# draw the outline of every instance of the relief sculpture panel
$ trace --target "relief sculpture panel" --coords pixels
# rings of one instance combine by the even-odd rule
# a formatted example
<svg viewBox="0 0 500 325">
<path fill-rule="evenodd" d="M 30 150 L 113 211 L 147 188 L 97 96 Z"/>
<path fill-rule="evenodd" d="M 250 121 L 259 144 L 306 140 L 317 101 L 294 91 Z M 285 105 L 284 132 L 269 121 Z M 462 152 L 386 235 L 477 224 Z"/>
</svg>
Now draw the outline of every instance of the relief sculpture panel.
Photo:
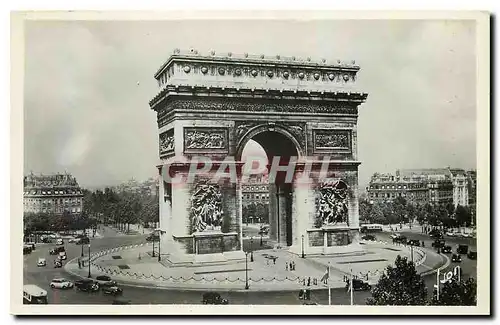
<svg viewBox="0 0 500 325">
<path fill-rule="evenodd" d="M 348 188 L 345 182 L 338 180 L 328 181 L 322 182 L 319 186 L 316 199 L 317 211 L 316 227 L 319 228 L 325 226 L 334 225 L 338 223 L 348 223 L 348 203 L 347 199 L 348 195 Z"/>
<path fill-rule="evenodd" d="M 169 153 L 174 151 L 174 130 L 172 129 L 167 131 L 160 134 L 159 137 L 159 150 L 160 156 L 162 156 Z"/>
<path fill-rule="evenodd" d="M 222 195 L 219 185 L 203 183 L 197 185 L 191 198 L 191 233 L 208 231 L 209 230 L 221 230 L 223 218 L 222 199 Z"/>
<path fill-rule="evenodd" d="M 184 147 L 185 151 L 224 150 L 228 150 L 228 133 L 227 129 L 223 128 L 184 128 Z"/>
<path fill-rule="evenodd" d="M 351 130 L 314 130 L 313 133 L 314 146 L 315 150 L 329 150 L 349 152 L 351 151 Z"/>
</svg>

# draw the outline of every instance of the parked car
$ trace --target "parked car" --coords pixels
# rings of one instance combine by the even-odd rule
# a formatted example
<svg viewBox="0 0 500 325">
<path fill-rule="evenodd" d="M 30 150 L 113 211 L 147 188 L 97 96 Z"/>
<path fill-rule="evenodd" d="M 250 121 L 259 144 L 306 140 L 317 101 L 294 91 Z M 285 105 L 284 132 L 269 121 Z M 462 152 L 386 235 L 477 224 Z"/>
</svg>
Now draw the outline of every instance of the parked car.
<svg viewBox="0 0 500 325">
<path fill-rule="evenodd" d="M 74 284 L 70 281 L 66 279 L 62 278 L 56 278 L 51 281 L 50 286 L 52 288 L 66 289 L 73 288 L 74 286 Z"/>
<path fill-rule="evenodd" d="M 477 258 L 477 252 L 473 251 L 469 251 L 467 255 L 468 258 L 472 260 L 476 260 Z"/>
<path fill-rule="evenodd" d="M 451 237 L 455 237 L 456 235 L 456 233 L 452 232 L 447 232 L 446 235 Z"/>
<path fill-rule="evenodd" d="M 68 239 L 68 243 L 75 243 L 79 240 L 77 238 L 73 237 Z"/>
<path fill-rule="evenodd" d="M 376 237 L 373 235 L 367 234 L 369 235 L 365 235 L 360 238 L 363 240 L 372 241 L 376 241 Z"/>
<path fill-rule="evenodd" d="M 203 303 L 204 304 L 223 305 L 228 304 L 228 300 L 223 298 L 222 298 L 220 294 L 216 292 L 207 292 L 203 294 L 202 304 Z"/>
<path fill-rule="evenodd" d="M 24 244 L 27 245 L 31 247 L 32 251 L 36 250 L 36 244 L 33 242 L 28 242 Z"/>
<path fill-rule="evenodd" d="M 442 247 L 441 252 L 447 254 L 453 253 L 452 252 L 452 247 L 448 245 L 446 245 Z"/>
<path fill-rule="evenodd" d="M 467 254 L 468 252 L 468 245 L 458 245 L 457 248 L 457 254 Z"/>
<path fill-rule="evenodd" d="M 96 282 L 98 282 L 101 287 L 105 287 L 106 286 L 110 287 L 118 285 L 117 284 L 117 282 L 111 279 L 109 276 L 102 275 L 96 277 Z"/>
<path fill-rule="evenodd" d="M 60 252 L 64 252 L 65 251 L 65 247 L 63 246 L 58 246 L 54 248 L 50 250 L 49 249 L 49 254 L 52 255 L 59 255 Z"/>
<path fill-rule="evenodd" d="M 454 262 L 458 263 L 462 261 L 461 256 L 462 255 L 457 254 L 453 254 L 451 260 L 453 262 Z"/>
<path fill-rule="evenodd" d="M 462 237 L 467 238 L 472 238 L 473 236 L 473 234 L 471 233 L 462 233 Z"/>
<path fill-rule="evenodd" d="M 354 291 L 370 291 L 371 289 L 371 285 L 364 281 L 359 279 L 353 279 L 352 282 L 353 280 L 352 286 Z M 346 284 L 346 290 L 349 290 L 350 288 L 350 284 L 348 281 Z"/>
<path fill-rule="evenodd" d="M 105 294 L 116 295 L 121 295 L 123 292 L 124 291 L 120 288 L 116 286 L 107 286 L 102 288 L 102 292 Z"/>
<path fill-rule="evenodd" d="M 39 258 L 37 262 L 37 266 L 39 267 L 43 267 L 46 266 L 46 259 L 44 258 Z"/>
<path fill-rule="evenodd" d="M 95 292 L 99 290 L 99 283 L 92 281 L 94 280 L 88 279 L 81 279 L 83 280 L 79 280 L 75 281 L 74 286 L 78 289 L 76 290 L 87 292 Z"/>
<path fill-rule="evenodd" d="M 146 237 L 146 241 L 150 242 L 155 241 L 159 241 L 159 237 L 160 238 L 158 235 L 150 234 L 150 235 Z"/>
<path fill-rule="evenodd" d="M 56 245 L 63 245 L 64 244 L 64 240 L 62 238 L 58 238 L 56 241 Z"/>
<path fill-rule="evenodd" d="M 64 251 L 61 252 L 60 251 L 58 257 L 62 260 L 66 260 L 67 258 L 66 252 Z"/>
<path fill-rule="evenodd" d="M 410 240 L 406 243 L 409 245 L 414 246 L 418 246 L 419 248 L 420 244 L 420 241 L 418 240 Z"/>
</svg>

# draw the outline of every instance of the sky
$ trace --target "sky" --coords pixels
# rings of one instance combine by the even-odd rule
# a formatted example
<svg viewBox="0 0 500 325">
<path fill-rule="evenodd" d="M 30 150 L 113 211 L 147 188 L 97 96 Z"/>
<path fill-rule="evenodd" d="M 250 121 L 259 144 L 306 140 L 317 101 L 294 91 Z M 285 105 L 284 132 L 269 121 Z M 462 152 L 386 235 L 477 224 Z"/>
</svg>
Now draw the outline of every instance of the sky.
<svg viewBox="0 0 500 325">
<path fill-rule="evenodd" d="M 187 49 L 194 48 L 204 54 L 210 51 L 306 57 L 317 59 L 356 61 L 361 67 L 357 81 L 358 87 L 369 94 L 366 102 L 359 107 L 358 132 L 359 184 L 364 188 L 374 172 L 391 172 L 403 168 L 435 168 L 448 166 L 469 169 L 476 169 L 476 41 L 474 21 L 458 20 L 277 20 L 273 21 L 241 20 L 179 20 L 173 21 L 28 21 L 25 26 L 24 145 L 24 173 L 42 173 L 71 172 L 82 186 L 91 188 L 114 185 L 131 178 L 142 180 L 155 176 L 158 159 L 158 135 L 155 112 L 149 109 L 148 101 L 159 91 L 153 75 L 172 53 L 175 48 Z M 259 148 L 249 145 L 248 152 L 258 152 Z"/>
</svg>

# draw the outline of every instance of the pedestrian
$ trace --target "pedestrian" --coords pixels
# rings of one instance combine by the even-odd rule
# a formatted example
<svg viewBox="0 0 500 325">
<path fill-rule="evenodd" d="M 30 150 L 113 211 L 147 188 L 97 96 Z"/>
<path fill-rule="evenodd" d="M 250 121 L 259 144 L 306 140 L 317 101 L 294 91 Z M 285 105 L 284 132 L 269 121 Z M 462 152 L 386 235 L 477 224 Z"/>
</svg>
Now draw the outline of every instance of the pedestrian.
<svg viewBox="0 0 500 325">
<path fill-rule="evenodd" d="M 286 271 L 288 271 L 288 263 L 286 263 Z"/>
<path fill-rule="evenodd" d="M 311 284 L 311 277 L 308 277 L 307 286 L 310 286 Z"/>
<path fill-rule="evenodd" d="M 78 267 L 81 268 L 82 267 L 80 259 L 78 259 Z"/>
<path fill-rule="evenodd" d="M 295 272 L 295 266 L 296 266 L 294 261 L 292 263 L 293 269 Z"/>
<path fill-rule="evenodd" d="M 292 262 L 289 262 L 289 267 L 292 272 L 293 270 L 293 266 Z"/>
<path fill-rule="evenodd" d="M 274 257 L 273 260 L 273 264 L 276 264 L 276 257 Z"/>
<path fill-rule="evenodd" d="M 318 283 L 317 282 L 317 278 L 313 278 L 313 285 L 317 285 Z"/>
<path fill-rule="evenodd" d="M 269 258 L 266 258 L 267 265 L 269 265 Z"/>
</svg>

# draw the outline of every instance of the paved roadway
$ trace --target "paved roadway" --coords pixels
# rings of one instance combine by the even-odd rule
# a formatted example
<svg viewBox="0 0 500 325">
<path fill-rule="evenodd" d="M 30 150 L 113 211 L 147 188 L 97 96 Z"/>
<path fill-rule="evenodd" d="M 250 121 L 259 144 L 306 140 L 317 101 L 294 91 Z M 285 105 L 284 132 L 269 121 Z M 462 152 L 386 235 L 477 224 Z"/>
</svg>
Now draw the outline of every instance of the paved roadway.
<svg viewBox="0 0 500 325">
<path fill-rule="evenodd" d="M 24 256 L 24 284 L 35 284 L 47 290 L 49 302 L 55 304 L 110 304 L 115 298 L 105 295 L 100 291 L 96 293 L 86 293 L 77 291 L 74 289 L 68 290 L 52 289 L 48 286 L 52 278 L 63 277 L 73 280 L 77 279 L 64 272 L 62 268 L 57 269 L 53 268 L 54 256 L 50 256 L 47 251 L 55 245 L 38 245 L 37 249 L 31 254 Z M 196 304 L 201 302 L 202 292 L 186 290 L 167 290 L 124 286 L 123 298 L 128 299 L 134 304 Z M 269 292 L 248 292 L 240 291 L 224 292 L 219 292 L 233 304 L 261 304 L 265 305 L 278 304 L 290 305 L 297 304 L 302 304 L 297 291 Z M 103 234 L 105 238 L 91 239 L 92 250 L 100 250 L 108 248 L 145 242 L 145 235 L 129 236 L 119 235 L 107 227 Z M 350 295 L 343 289 L 331 289 L 332 304 L 339 305 L 345 305 L 350 304 Z M 311 301 L 321 304 L 328 304 L 328 290 L 319 290 L 311 292 Z M 475 261 L 470 261 L 465 256 L 462 265 L 464 277 L 475 276 Z M 81 255 L 81 246 L 65 243 L 69 261 L 70 260 Z M 365 304 L 366 300 L 370 296 L 370 292 L 354 292 L 354 304 Z M 409 233 L 408 237 L 422 240 L 426 240 L 426 246 L 432 242 L 425 236 Z M 425 279 L 430 292 L 435 281 L 435 275 L 429 275 Z M 36 267 L 37 257 L 45 257 L 47 261 L 47 267 Z M 377 236 L 380 238 L 391 235 L 385 233 Z"/>
</svg>

